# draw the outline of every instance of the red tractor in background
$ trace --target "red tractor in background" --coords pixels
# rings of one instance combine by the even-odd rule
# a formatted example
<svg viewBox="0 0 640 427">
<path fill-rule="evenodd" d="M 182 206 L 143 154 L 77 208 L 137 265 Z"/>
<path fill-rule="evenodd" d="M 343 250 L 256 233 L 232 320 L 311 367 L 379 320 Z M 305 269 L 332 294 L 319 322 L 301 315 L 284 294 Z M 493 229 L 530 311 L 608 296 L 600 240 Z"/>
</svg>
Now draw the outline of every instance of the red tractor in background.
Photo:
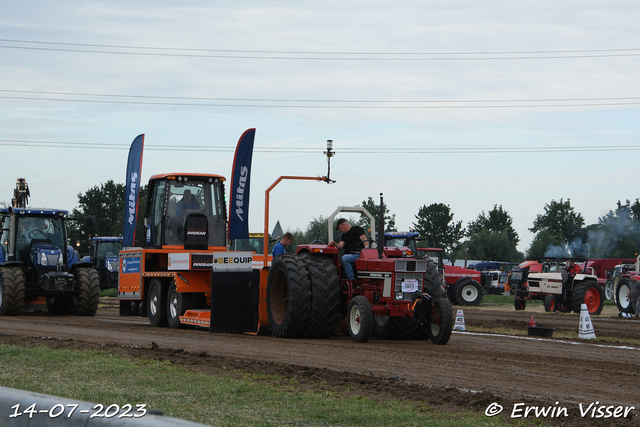
<svg viewBox="0 0 640 427">
<path fill-rule="evenodd" d="M 445 284 L 446 293 L 450 301 L 455 304 L 471 306 L 474 305 L 479 305 L 483 298 L 484 294 L 483 286 L 481 284 L 481 272 L 456 266 L 445 265 L 443 261 L 444 249 L 436 248 L 422 248 L 417 246 L 417 242 L 424 239 L 419 239 L 419 233 L 412 231 L 407 232 L 385 232 L 385 249 L 391 253 L 403 253 L 403 256 L 416 256 L 420 258 L 427 258 L 432 260 L 436 264 Z"/>
<path fill-rule="evenodd" d="M 607 300 L 614 299 L 614 295 L 619 278 L 616 280 L 617 277 L 613 277 L 616 270 L 616 266 L 623 264 L 629 264 L 633 265 L 636 259 L 623 259 L 619 258 L 615 259 L 607 258 L 599 258 L 595 259 L 589 259 L 585 271 L 597 276 L 600 284 L 605 290 L 605 296 Z"/>
<path fill-rule="evenodd" d="M 435 344 L 445 345 L 450 339 L 453 323 L 453 314 L 436 265 L 432 260 L 402 256 L 402 251 L 385 248 L 370 239 L 370 248 L 363 248 L 356 262 L 356 279 L 348 282 L 342 270 L 339 249 L 323 244 L 312 244 L 298 245 L 296 255 L 282 255 L 275 258 L 270 269 L 267 287 L 267 309 L 273 335 L 284 337 L 310 336 L 315 337 L 326 337 L 331 336 L 341 320 L 346 318 L 346 325 L 353 342 L 367 342 L 373 334 L 380 339 L 429 339 Z M 351 208 L 339 207 L 328 219 L 329 239 L 333 241 L 333 220 L 339 212 L 357 212 L 366 215 L 371 221 L 371 234 L 375 235 L 375 223 L 372 216 L 362 207 Z M 384 229 L 383 219 L 378 225 L 378 229 Z"/>
</svg>

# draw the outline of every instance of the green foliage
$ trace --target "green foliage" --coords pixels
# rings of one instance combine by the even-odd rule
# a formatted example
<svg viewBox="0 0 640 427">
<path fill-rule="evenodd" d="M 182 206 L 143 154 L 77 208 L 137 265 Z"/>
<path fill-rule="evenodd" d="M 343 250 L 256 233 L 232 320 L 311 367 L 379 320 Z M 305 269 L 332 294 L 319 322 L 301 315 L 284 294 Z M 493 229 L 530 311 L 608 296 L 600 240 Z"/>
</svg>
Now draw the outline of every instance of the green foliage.
<svg viewBox="0 0 640 427">
<path fill-rule="evenodd" d="M 584 225 L 584 219 L 580 213 L 576 213 L 574 209 L 571 205 L 568 198 L 566 202 L 560 199 L 560 201 L 550 200 L 552 201 L 544 206 L 545 214 L 538 214 L 530 231 L 537 233 L 544 230 L 549 231 L 565 242 L 569 242 L 578 237 L 581 229 Z"/>
<path fill-rule="evenodd" d="M 116 183 L 111 179 L 105 183 L 89 189 L 83 194 L 78 193 L 78 207 L 73 210 L 71 216 L 84 218 L 88 216 L 94 216 L 96 225 L 94 229 L 89 229 L 85 222 L 69 222 L 69 236 L 72 241 L 81 240 L 81 253 L 88 253 L 88 236 L 122 236 L 124 231 L 125 193 L 124 184 Z M 141 242 L 145 235 L 142 218 L 144 213 L 147 185 L 140 187 L 138 210 L 138 222 L 136 228 L 136 240 Z"/>
<path fill-rule="evenodd" d="M 367 200 L 362 202 L 359 206 L 364 207 L 374 218 L 376 222 L 376 228 L 380 210 L 380 205 L 375 203 L 372 197 L 368 197 Z M 385 203 L 385 232 L 397 231 L 396 226 L 396 214 L 389 215 L 389 210 L 387 205 Z M 359 219 L 356 225 L 361 226 L 364 230 L 368 230 L 370 227 L 370 220 L 366 216 L 361 214 Z"/>
<path fill-rule="evenodd" d="M 435 203 L 428 206 L 424 205 L 420 208 L 418 213 L 415 217 L 417 222 L 413 223 L 416 232 L 418 232 L 421 238 L 428 238 L 430 234 L 433 237 L 435 246 L 443 249 L 450 254 L 458 245 L 465 233 L 465 229 L 462 226 L 462 221 L 454 222 L 452 213 L 449 206 L 441 203 Z"/>
<path fill-rule="evenodd" d="M 494 205 L 494 208 L 487 214 L 483 211 L 478 216 L 476 220 L 469 223 L 467 227 L 467 232 L 468 236 L 471 236 L 482 231 L 490 231 L 504 234 L 516 245 L 519 243 L 520 239 L 517 233 L 513 227 L 513 221 L 508 212 L 504 210 L 502 206 Z"/>
<path fill-rule="evenodd" d="M 464 250 L 468 248 L 468 258 L 472 259 L 497 261 L 506 262 L 521 262 L 524 258 L 523 254 L 517 251 L 515 244 L 507 232 L 502 232 L 485 229 L 473 233 L 460 247 L 456 253 L 456 258 L 460 259 L 464 258 Z"/>
<path fill-rule="evenodd" d="M 570 203 L 570 199 L 564 200 L 560 198 L 560 202 L 551 199 L 550 203 L 545 204 L 545 214 L 538 214 L 530 231 L 538 233 L 532 242 L 527 255 L 536 257 L 545 256 L 566 256 L 578 252 L 582 252 L 582 228 L 584 225 L 584 219 L 580 213 L 576 213 Z M 547 243 L 547 247 L 543 249 L 544 243 Z M 545 232 L 544 236 L 539 234 Z"/>
<path fill-rule="evenodd" d="M 517 262 L 523 259 L 523 254 L 517 251 L 517 245 L 520 240 L 518 235 L 513 226 L 513 222 L 508 212 L 503 209 L 502 206 L 494 205 L 494 208 L 487 214 L 483 211 L 478 215 L 477 219 L 469 223 L 467 229 L 468 240 L 463 243 L 457 253 L 457 259 L 464 258 L 464 250 L 468 249 L 468 257 L 472 259 L 477 259 L 510 262 Z"/>
<path fill-rule="evenodd" d="M 294 241 L 286 250 L 287 253 L 294 253 L 298 245 L 303 244 L 309 244 L 315 241 L 320 241 L 325 244 L 329 242 L 328 235 L 328 218 L 321 216 L 317 218 L 312 219 L 304 231 L 298 230 L 292 231 L 288 230 L 294 235 Z"/>
<path fill-rule="evenodd" d="M 549 247 L 552 246 L 558 246 L 565 245 L 565 242 L 556 237 L 552 232 L 547 230 L 543 230 L 538 233 L 534 238 L 528 250 L 528 257 L 541 257 L 545 256 Z"/>
</svg>

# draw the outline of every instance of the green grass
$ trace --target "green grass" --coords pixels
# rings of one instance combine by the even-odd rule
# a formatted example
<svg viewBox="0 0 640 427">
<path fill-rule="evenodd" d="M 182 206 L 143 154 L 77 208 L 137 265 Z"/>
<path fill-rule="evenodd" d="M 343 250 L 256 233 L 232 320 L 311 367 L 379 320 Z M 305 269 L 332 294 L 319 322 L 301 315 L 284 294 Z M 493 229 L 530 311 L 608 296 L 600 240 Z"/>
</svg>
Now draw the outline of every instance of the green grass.
<svg viewBox="0 0 640 427">
<path fill-rule="evenodd" d="M 113 288 L 109 288 L 111 289 L 104 289 L 100 291 L 100 297 L 116 297 L 117 295 L 117 289 Z"/>
<path fill-rule="evenodd" d="M 340 391 L 299 391 L 292 388 L 290 381 L 265 381 L 265 375 L 251 375 L 236 373 L 235 377 L 219 377 L 190 372 L 184 368 L 160 361 L 141 359 L 130 360 L 98 351 L 53 350 L 46 347 L 26 348 L 10 345 L 0 345 L 0 385 L 105 405 L 146 404 L 148 409 L 157 408 L 169 416 L 217 426 L 395 426 L 498 426 L 504 424 L 504 420 L 464 411 L 454 412 L 441 412 L 423 402 L 375 401 L 367 398 L 350 396 Z"/>
</svg>

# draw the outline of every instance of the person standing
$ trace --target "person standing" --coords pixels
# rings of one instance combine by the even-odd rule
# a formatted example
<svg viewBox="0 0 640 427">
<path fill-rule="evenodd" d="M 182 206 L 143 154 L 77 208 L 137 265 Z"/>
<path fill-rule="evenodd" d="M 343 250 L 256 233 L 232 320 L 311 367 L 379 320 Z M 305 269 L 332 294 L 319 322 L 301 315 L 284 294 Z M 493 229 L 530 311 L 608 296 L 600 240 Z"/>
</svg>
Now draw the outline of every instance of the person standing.
<svg viewBox="0 0 640 427">
<path fill-rule="evenodd" d="M 278 242 L 277 242 L 272 251 L 272 255 L 274 259 L 277 256 L 285 253 L 285 249 L 294 241 L 292 233 L 288 232 L 283 235 L 282 239 Z"/>
</svg>

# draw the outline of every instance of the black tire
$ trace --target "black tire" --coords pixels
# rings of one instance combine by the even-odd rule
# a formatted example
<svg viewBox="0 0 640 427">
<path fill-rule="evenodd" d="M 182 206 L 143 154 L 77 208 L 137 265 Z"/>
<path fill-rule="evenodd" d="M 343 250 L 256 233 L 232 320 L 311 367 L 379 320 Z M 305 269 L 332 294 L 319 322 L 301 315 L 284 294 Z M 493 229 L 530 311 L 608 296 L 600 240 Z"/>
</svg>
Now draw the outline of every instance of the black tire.
<svg viewBox="0 0 640 427">
<path fill-rule="evenodd" d="M 456 298 L 460 305 L 467 306 L 472 306 L 479 305 L 483 299 L 484 293 L 482 286 L 477 281 L 470 279 L 463 279 L 456 287 Z"/>
<path fill-rule="evenodd" d="M 137 307 L 139 315 L 142 317 L 148 317 L 148 305 L 146 301 L 144 300 L 137 302 Z"/>
<path fill-rule="evenodd" d="M 515 298 L 514 302 L 515 310 L 517 311 L 521 310 L 525 310 L 526 306 L 526 300 Z"/>
<path fill-rule="evenodd" d="M 444 345 L 448 343 L 452 334 L 453 322 L 453 311 L 450 302 L 445 298 L 438 298 L 434 300 L 426 307 L 428 311 L 425 316 L 428 320 L 428 326 L 432 343 L 438 345 Z"/>
<path fill-rule="evenodd" d="M 586 280 L 582 282 L 575 284 L 572 293 L 571 299 L 574 312 L 580 313 L 581 304 L 586 304 L 589 312 L 592 315 L 599 315 L 603 309 L 605 297 L 603 287 L 595 280 Z"/>
<path fill-rule="evenodd" d="M 163 292 L 161 280 L 153 279 L 149 285 L 149 290 L 147 298 L 147 311 L 150 325 L 156 327 L 167 326 L 168 324 L 166 313 L 167 313 L 166 302 L 166 292 Z"/>
<path fill-rule="evenodd" d="M 456 284 L 454 283 L 452 284 L 447 284 L 447 295 L 449 299 L 452 304 L 460 305 L 460 303 L 457 298 L 456 291 Z"/>
<path fill-rule="evenodd" d="M 365 343 L 370 339 L 373 328 L 373 316 L 370 304 L 366 297 L 360 295 L 353 298 L 349 303 L 347 321 L 348 319 L 348 330 L 352 340 L 357 343 Z"/>
<path fill-rule="evenodd" d="M 544 306 L 545 312 L 555 312 L 557 308 L 557 304 L 556 299 L 554 295 L 548 294 L 545 298 L 544 302 Z"/>
<path fill-rule="evenodd" d="M 267 283 L 267 312 L 272 334 L 277 337 L 294 338 L 302 337 L 307 332 L 311 308 L 311 286 L 303 257 L 285 254 L 275 257 L 270 268 Z"/>
<path fill-rule="evenodd" d="M 5 267 L 0 270 L 0 314 L 7 316 L 17 315 L 23 312 L 25 303 L 25 286 L 24 273 L 20 267 Z"/>
<path fill-rule="evenodd" d="M 418 327 L 413 338 L 417 340 L 429 340 L 431 337 L 431 330 L 429 321 L 425 314 L 423 310 L 422 304 L 422 300 L 418 300 L 415 307 L 414 312 L 414 317 L 417 321 L 419 326 Z"/>
<path fill-rule="evenodd" d="M 430 259 L 427 259 L 427 270 L 424 276 L 423 289 L 423 293 L 427 293 L 433 298 L 438 298 L 442 297 L 444 293 L 443 288 L 443 277 L 438 270 L 435 262 Z"/>
<path fill-rule="evenodd" d="M 185 328 L 192 325 L 187 325 L 180 323 L 179 317 L 183 315 L 188 310 L 205 308 L 205 298 L 203 294 L 195 293 L 184 293 L 178 292 L 174 280 L 169 286 L 167 294 L 167 314 L 166 312 L 167 322 L 170 328 Z"/>
<path fill-rule="evenodd" d="M 379 339 L 402 340 L 413 338 L 415 336 L 420 324 L 416 318 L 406 316 L 402 317 L 378 316 L 373 316 L 373 334 Z"/>
<path fill-rule="evenodd" d="M 630 301 L 628 297 L 629 288 L 629 279 L 626 277 L 622 277 L 618 282 L 616 287 L 615 296 L 615 301 L 619 311 L 622 313 L 629 313 L 633 314 L 633 306 Z"/>
<path fill-rule="evenodd" d="M 340 314 L 341 292 L 338 271 L 333 259 L 328 257 L 320 257 L 311 255 L 302 257 L 305 262 L 311 289 L 311 305 L 307 336 L 313 338 L 328 338 L 332 336 L 340 320 Z"/>
<path fill-rule="evenodd" d="M 78 289 L 77 294 L 73 298 L 73 314 L 80 316 L 94 316 L 96 313 L 98 308 L 100 291 L 100 285 L 98 272 L 92 268 L 77 268 L 74 273 Z"/>
</svg>

